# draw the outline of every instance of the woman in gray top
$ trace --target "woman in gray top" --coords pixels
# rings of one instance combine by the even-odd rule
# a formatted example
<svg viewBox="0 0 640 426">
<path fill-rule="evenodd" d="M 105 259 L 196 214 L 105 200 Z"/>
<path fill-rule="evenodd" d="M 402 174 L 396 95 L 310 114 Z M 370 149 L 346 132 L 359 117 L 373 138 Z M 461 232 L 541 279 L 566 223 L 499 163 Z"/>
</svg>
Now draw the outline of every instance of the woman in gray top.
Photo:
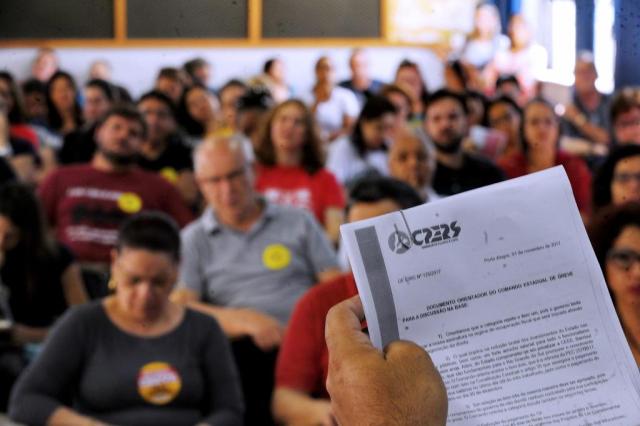
<svg viewBox="0 0 640 426">
<path fill-rule="evenodd" d="M 178 275 L 180 240 L 178 228 L 170 219 L 157 213 L 145 213 L 132 218 L 121 227 L 116 248 L 113 252 L 111 269 L 114 294 L 98 302 L 71 309 L 54 327 L 41 354 L 20 379 L 13 391 L 10 406 L 10 416 L 16 421 L 28 424 L 68 425 L 73 424 L 100 425 L 238 425 L 242 423 L 243 406 L 236 368 L 233 362 L 227 340 L 214 319 L 174 304 L 168 298 Z"/>
</svg>

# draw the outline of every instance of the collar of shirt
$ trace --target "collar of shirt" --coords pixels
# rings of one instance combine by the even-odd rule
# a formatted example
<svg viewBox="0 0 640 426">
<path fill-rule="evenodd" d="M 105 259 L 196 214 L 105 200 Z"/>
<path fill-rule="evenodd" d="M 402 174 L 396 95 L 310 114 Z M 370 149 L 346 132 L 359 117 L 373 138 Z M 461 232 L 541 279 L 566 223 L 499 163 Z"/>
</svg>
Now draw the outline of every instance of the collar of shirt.
<svg viewBox="0 0 640 426">
<path fill-rule="evenodd" d="M 231 229 L 229 228 L 219 222 L 212 207 L 208 206 L 203 214 L 203 225 L 205 230 L 209 235 L 220 231 L 223 229 Z M 263 223 L 275 216 L 278 207 L 274 204 L 269 202 L 260 196 L 259 200 L 265 207 L 260 217 L 252 227 L 248 233 L 250 233 L 259 228 L 260 228 Z"/>
</svg>

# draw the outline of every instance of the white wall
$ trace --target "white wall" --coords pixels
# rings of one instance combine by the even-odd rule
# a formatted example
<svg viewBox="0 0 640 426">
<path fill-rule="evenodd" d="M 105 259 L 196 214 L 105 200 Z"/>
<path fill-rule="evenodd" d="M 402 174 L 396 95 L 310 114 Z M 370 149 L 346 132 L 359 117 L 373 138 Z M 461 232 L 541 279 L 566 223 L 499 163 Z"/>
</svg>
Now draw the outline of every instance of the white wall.
<svg viewBox="0 0 640 426">
<path fill-rule="evenodd" d="M 207 49 L 173 48 L 162 49 L 154 48 L 98 48 L 94 49 L 62 48 L 57 50 L 62 69 L 72 73 L 80 84 L 86 81 L 89 66 L 94 60 L 103 59 L 111 63 L 113 70 L 113 80 L 129 89 L 134 97 L 151 88 L 155 76 L 159 68 L 166 66 L 180 66 L 187 60 L 197 56 L 207 59 L 213 66 L 213 87 L 219 87 L 231 78 L 245 79 L 260 73 L 263 64 L 266 59 L 276 56 L 282 58 L 286 65 L 288 80 L 298 95 L 309 89 L 313 83 L 313 68 L 317 58 L 325 54 L 329 55 L 335 63 L 337 80 L 349 77 L 348 60 L 350 49 L 346 48 L 213 48 Z M 440 61 L 431 51 L 419 48 L 390 47 L 368 49 L 372 75 L 384 81 L 392 81 L 398 62 L 405 58 L 411 59 L 419 64 L 430 89 L 441 87 L 443 80 L 443 67 Z M 36 49 L 26 48 L 0 49 L 0 69 L 7 69 L 21 81 L 29 75 L 30 65 L 35 55 Z"/>
</svg>

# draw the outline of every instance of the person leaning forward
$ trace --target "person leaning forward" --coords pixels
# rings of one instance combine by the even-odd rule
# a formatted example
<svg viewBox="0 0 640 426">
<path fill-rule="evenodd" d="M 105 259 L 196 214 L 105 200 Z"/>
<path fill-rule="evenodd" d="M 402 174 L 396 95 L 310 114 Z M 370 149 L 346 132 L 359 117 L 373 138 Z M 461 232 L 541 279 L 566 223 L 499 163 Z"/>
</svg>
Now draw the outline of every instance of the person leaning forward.
<svg viewBox="0 0 640 426">
<path fill-rule="evenodd" d="M 174 293 L 174 299 L 215 317 L 233 342 L 234 353 L 242 377 L 247 409 L 246 424 L 270 424 L 269 404 L 273 385 L 273 372 L 277 350 L 284 333 L 284 329 L 294 305 L 301 295 L 317 281 L 323 281 L 338 274 L 336 257 L 321 228 L 309 213 L 294 208 L 270 204 L 255 193 L 253 172 L 244 155 L 241 142 L 232 137 L 207 140 L 195 150 L 194 165 L 196 179 L 208 206 L 202 216 L 183 231 L 183 262 L 179 287 Z"/>
</svg>

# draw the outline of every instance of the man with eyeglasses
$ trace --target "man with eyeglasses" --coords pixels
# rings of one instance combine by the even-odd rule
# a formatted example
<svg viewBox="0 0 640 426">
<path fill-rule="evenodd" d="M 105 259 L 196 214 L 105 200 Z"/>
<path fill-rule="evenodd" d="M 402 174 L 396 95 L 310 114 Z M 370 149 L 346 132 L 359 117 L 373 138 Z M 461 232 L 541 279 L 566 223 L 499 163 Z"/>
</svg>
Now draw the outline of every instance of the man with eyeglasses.
<svg viewBox="0 0 640 426">
<path fill-rule="evenodd" d="M 302 294 L 316 282 L 338 275 L 338 267 L 335 254 L 321 228 L 310 214 L 302 210 L 269 203 L 260 197 L 254 188 L 254 173 L 245 157 L 241 140 L 233 137 L 218 137 L 204 142 L 196 148 L 194 156 L 194 171 L 198 185 L 208 205 L 202 216 L 183 231 L 183 247 L 180 284 L 174 295 L 175 300 L 214 317 L 232 340 L 234 352 L 243 383 L 247 412 L 246 424 L 271 425 L 270 406 L 275 358 L 293 307 Z"/>
</svg>

